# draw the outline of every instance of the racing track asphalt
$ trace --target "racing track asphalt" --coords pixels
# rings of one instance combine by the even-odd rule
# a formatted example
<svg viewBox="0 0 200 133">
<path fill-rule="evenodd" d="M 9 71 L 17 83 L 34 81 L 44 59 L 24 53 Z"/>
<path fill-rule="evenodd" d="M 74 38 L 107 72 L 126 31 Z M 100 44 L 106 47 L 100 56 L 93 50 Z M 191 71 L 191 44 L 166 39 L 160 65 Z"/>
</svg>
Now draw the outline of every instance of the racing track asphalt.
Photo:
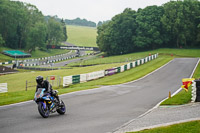
<svg viewBox="0 0 200 133">
<path fill-rule="evenodd" d="M 83 60 L 87 60 L 95 57 L 97 55 L 89 55 L 91 56 L 81 57 L 74 59 L 69 60 L 56 63 L 53 64 L 53 67 L 60 67 L 65 66 L 71 63 L 76 62 L 80 62 L 80 65 Z M 44 65 L 39 66 L 41 67 L 49 67 L 50 65 L 51 64 L 48 64 Z"/>
<path fill-rule="evenodd" d="M 149 75 L 140 80 L 124 84 L 118 85 L 109 86 L 105 86 L 95 89 L 83 91 L 62 95 L 61 98 L 67 106 L 67 112 L 65 115 L 51 114 L 49 118 L 45 119 L 40 116 L 37 109 L 37 105 L 32 101 L 20 104 L 16 104 L 11 106 L 4 106 L 0 107 L 0 133 L 38 133 L 42 132 L 53 133 L 59 133 L 63 132 L 70 133 L 104 133 L 111 132 L 132 119 L 136 118 L 150 109 L 160 102 L 162 100 L 168 96 L 169 91 L 174 92 L 180 87 L 182 78 L 186 78 L 190 76 L 198 60 L 197 58 L 176 58 L 166 65 L 160 69 Z"/>
</svg>

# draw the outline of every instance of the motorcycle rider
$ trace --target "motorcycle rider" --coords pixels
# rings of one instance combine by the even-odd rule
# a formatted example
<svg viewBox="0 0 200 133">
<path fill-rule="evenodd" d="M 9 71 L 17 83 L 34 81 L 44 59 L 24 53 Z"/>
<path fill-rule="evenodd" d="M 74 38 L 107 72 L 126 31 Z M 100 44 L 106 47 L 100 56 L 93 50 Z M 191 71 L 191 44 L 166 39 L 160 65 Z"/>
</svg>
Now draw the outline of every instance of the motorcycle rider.
<svg viewBox="0 0 200 133">
<path fill-rule="evenodd" d="M 47 80 L 43 80 L 43 77 L 41 76 L 37 76 L 36 79 L 37 84 L 36 91 L 37 93 L 38 88 L 45 88 L 45 91 L 44 92 L 50 93 L 50 94 L 56 98 L 57 98 L 57 99 L 60 105 L 60 102 L 57 92 L 53 90 L 51 85 Z"/>
</svg>

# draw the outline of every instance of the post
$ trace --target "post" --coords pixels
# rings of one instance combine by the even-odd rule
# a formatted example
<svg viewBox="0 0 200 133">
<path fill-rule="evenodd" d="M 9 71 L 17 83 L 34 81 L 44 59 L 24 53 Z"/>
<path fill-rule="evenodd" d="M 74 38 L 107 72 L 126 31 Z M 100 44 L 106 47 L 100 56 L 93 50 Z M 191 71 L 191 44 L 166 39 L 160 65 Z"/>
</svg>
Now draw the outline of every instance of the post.
<svg viewBox="0 0 200 133">
<path fill-rule="evenodd" d="M 28 85 L 28 81 L 26 79 L 26 90 L 27 92 Z"/>
<path fill-rule="evenodd" d="M 15 64 L 16 62 L 16 53 L 14 54 L 15 56 Z"/>
<path fill-rule="evenodd" d="M 171 92 L 169 90 L 169 97 L 167 98 L 171 98 Z"/>
</svg>

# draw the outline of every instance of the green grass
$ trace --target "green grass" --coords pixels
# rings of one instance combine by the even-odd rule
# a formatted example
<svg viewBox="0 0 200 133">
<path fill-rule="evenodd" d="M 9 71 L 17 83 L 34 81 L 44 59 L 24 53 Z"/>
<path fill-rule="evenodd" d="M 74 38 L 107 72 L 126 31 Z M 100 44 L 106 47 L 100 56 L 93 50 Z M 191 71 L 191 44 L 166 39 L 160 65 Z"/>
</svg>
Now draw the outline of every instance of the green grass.
<svg viewBox="0 0 200 133">
<path fill-rule="evenodd" d="M 155 50 L 152 52 L 157 52 L 161 54 L 165 54 L 170 55 L 172 54 L 176 57 L 200 57 L 200 49 L 173 49 L 167 48 L 163 48 L 161 49 Z"/>
<path fill-rule="evenodd" d="M 192 98 L 191 93 L 191 86 L 188 91 L 188 92 L 184 90 L 182 90 L 177 94 L 171 98 L 169 98 L 161 103 L 161 107 L 163 105 L 180 105 L 189 103 L 191 100 L 191 96 Z"/>
<path fill-rule="evenodd" d="M 156 128 L 152 129 L 144 130 L 136 132 L 130 132 L 133 133 L 200 133 L 200 121 L 198 120 L 199 121 L 194 121 L 178 124 L 176 124 L 168 126 Z"/>
<path fill-rule="evenodd" d="M 158 49 L 156 50 L 149 51 L 143 52 L 138 52 L 129 54 L 113 56 L 101 58 L 101 56 L 99 56 L 95 58 L 85 61 L 82 61 L 81 64 L 84 65 L 92 65 L 101 64 L 116 63 L 129 61 L 133 61 L 134 60 L 143 58 L 151 54 L 159 53 L 159 55 L 166 55 L 166 57 L 174 57 L 172 58 L 181 57 L 200 57 L 200 49 Z M 79 62 L 75 63 L 72 63 L 67 66 L 77 66 L 81 63 Z M 173 56 L 170 55 L 173 54 Z"/>
<path fill-rule="evenodd" d="M 49 51 L 43 51 L 37 50 L 32 52 L 31 54 L 32 58 L 36 58 L 47 57 L 58 55 L 67 53 L 70 51 L 66 50 L 53 49 L 55 50 L 51 49 L 47 50 Z"/>
<path fill-rule="evenodd" d="M 9 92 L 4 94 L 0 94 L 0 105 L 4 105 L 10 103 L 15 103 L 21 101 L 29 100 L 32 99 L 34 94 L 31 94 L 34 92 L 35 88 L 28 88 L 28 92 L 25 92 L 25 86 L 26 80 L 30 81 L 34 81 L 36 76 L 41 75 L 45 77 L 49 75 L 58 75 L 62 77 L 65 76 L 73 75 L 92 72 L 95 71 L 102 70 L 127 64 L 128 63 L 123 61 L 138 59 L 145 57 L 149 55 L 149 53 L 153 54 L 154 53 L 160 53 L 158 59 L 152 61 L 140 66 L 124 72 L 96 80 L 80 84 L 73 85 L 67 88 L 64 88 L 60 87 L 59 90 L 60 94 L 65 93 L 81 90 L 89 89 L 98 87 L 104 85 L 110 85 L 123 83 L 131 81 L 140 78 L 156 69 L 178 56 L 188 56 L 188 53 L 192 53 L 194 57 L 200 57 L 200 50 L 196 50 L 172 49 L 159 49 L 157 50 L 130 54 L 119 56 L 115 56 L 102 58 L 98 58 L 103 61 L 98 65 L 86 67 L 74 67 L 71 69 L 64 69 L 52 71 L 43 72 L 37 71 L 33 72 L 27 71 L 21 71 L 20 73 L 7 75 L 3 76 L 0 76 L 0 82 L 3 83 L 8 83 L 8 90 Z M 172 56 L 171 57 L 171 52 L 172 52 L 177 50 L 176 55 Z M 122 63 L 114 63 L 112 62 L 117 62 L 117 60 L 121 60 Z M 17 99 L 15 99 L 11 96 L 16 95 Z M 28 93 L 27 96 L 24 96 L 24 93 Z M 198 71 L 196 75 L 200 75 Z M 6 98 L 4 95 L 7 94 Z M 93 59 L 92 63 L 95 60 Z M 102 63 L 105 62 L 106 64 Z M 199 70 L 199 68 L 196 69 Z M 22 94 L 19 93 L 22 92 Z"/>
<path fill-rule="evenodd" d="M 1 54 L 2 51 L 3 53 L 3 50 L 12 50 L 10 48 L 2 47 L 0 47 L 0 57 L 0 62 L 4 62 L 9 61 L 14 59 L 10 57 L 5 55 Z"/>
<path fill-rule="evenodd" d="M 0 76 L 0 83 L 8 83 L 8 91 L 11 92 L 21 91 L 25 90 L 25 86 L 26 80 L 31 81 L 35 81 L 35 79 L 38 75 L 42 75 L 43 77 L 47 77 L 49 75 L 58 75 L 62 77 L 65 76 L 74 75 L 83 73 L 87 73 L 95 71 L 102 70 L 114 67 L 123 65 L 124 63 L 118 63 L 114 64 L 110 64 L 94 66 L 86 67 L 81 67 L 70 69 L 65 69 L 50 71 L 31 71 L 33 72 L 27 71 L 13 74 L 3 75 L 5 76 Z M 35 89 L 34 87 L 33 89 Z M 62 85 L 62 82 L 61 83 Z"/>
<path fill-rule="evenodd" d="M 122 73 L 118 73 L 118 74 L 112 76 L 108 76 L 98 80 L 96 80 L 89 82 L 85 83 L 85 85 L 96 85 L 94 86 L 103 85 L 108 85 L 119 84 L 135 80 L 141 77 L 142 77 L 158 68 L 170 61 L 173 58 L 167 58 L 162 56 L 158 58 L 157 59 L 142 65 L 135 68 L 129 70 Z"/>
<path fill-rule="evenodd" d="M 193 78 L 198 79 L 200 78 L 200 63 L 199 63 L 194 73 Z"/>
<path fill-rule="evenodd" d="M 149 55 L 149 52 L 137 52 L 139 53 L 134 53 L 122 55 L 114 56 L 106 57 L 102 58 L 102 56 L 99 56 L 95 58 L 89 60 L 83 61 L 81 63 L 83 65 L 90 65 L 103 64 L 116 63 L 125 62 L 134 61 L 134 60 L 143 58 Z M 80 64 L 80 63 L 73 63 L 69 64 L 69 66 L 76 66 Z"/>
<path fill-rule="evenodd" d="M 97 33 L 97 29 L 96 28 L 80 26 L 76 26 L 68 25 L 67 28 L 68 40 L 66 40 L 70 43 L 74 44 L 78 46 L 86 46 L 97 47 L 96 40 Z M 38 50 L 34 51 L 31 53 L 32 57 L 30 58 L 34 58 L 47 57 L 52 56 L 65 53 L 68 51 L 64 50 L 57 50 L 58 49 L 54 50 L 42 51 Z M 4 62 L 13 60 L 15 59 L 8 56 L 6 56 L 0 53 L 0 62 Z M 2 52 L 4 50 L 13 50 L 8 48 L 2 47 L 0 47 L 0 52 Z"/>
<path fill-rule="evenodd" d="M 67 30 L 68 38 L 67 42 L 74 44 L 78 46 L 86 46 L 97 47 L 96 40 L 97 33 L 97 29 L 95 28 L 90 27 L 78 26 L 67 25 Z"/>
<path fill-rule="evenodd" d="M 103 70 L 108 69 L 114 67 L 120 66 L 125 64 L 127 63 L 117 63 L 113 64 L 108 64 L 100 65 L 85 67 L 79 67 L 71 69 L 66 69 L 51 71 L 44 72 L 40 71 L 31 71 L 33 72 L 27 71 L 19 73 L 0 76 L 0 80 L 2 84 L 3 83 L 7 82 L 8 84 L 8 91 L 11 92 L 21 91 L 25 90 L 25 86 L 26 80 L 30 81 L 34 81 L 35 79 L 38 75 L 42 75 L 45 77 L 49 75 L 58 75 L 62 77 L 65 76 L 74 75 L 78 74 L 87 73 L 95 71 Z M 170 58 L 163 59 L 162 57 L 159 57 L 159 58 L 148 63 L 132 69 L 128 71 L 126 71 L 122 73 L 111 76 L 106 77 L 101 79 L 85 83 L 85 85 L 93 86 L 98 84 L 99 85 L 106 85 L 117 84 L 130 81 L 138 78 L 143 76 L 157 68 L 161 66 L 170 60 L 172 59 Z M 132 76 L 133 72 L 135 76 Z M 120 80 L 115 80 L 117 79 L 122 79 Z M 84 84 L 80 84 L 81 86 Z M 148 69 L 145 68 L 148 67 Z M 122 78 L 125 77 L 127 78 Z"/>
<path fill-rule="evenodd" d="M 27 59 L 36 58 L 46 57 L 53 56 L 66 53 L 70 51 L 66 50 L 62 50 L 57 49 L 53 50 L 44 51 L 38 50 L 34 51 L 31 53 L 31 57 L 30 57 Z M 3 62 L 15 60 L 16 59 L 2 54 L 0 53 L 0 62 Z M 0 52 L 2 52 L 4 50 L 13 50 L 11 49 L 2 47 L 0 50 Z M 25 59 L 24 57 L 23 59 Z"/>
<path fill-rule="evenodd" d="M 32 100 L 34 97 L 35 91 L 33 90 L 30 90 L 26 91 L 20 91 L 12 92 L 4 93 L 0 94 L 0 100 L 2 101 L 0 105 L 5 105 L 15 103 L 21 102 L 29 100 Z"/>
<path fill-rule="evenodd" d="M 63 70 L 59 70 L 44 72 L 27 72 L 2 76 L 0 76 L 0 79 L 1 83 L 7 82 L 8 84 L 8 90 L 9 92 L 4 94 L 0 94 L 0 105 L 4 105 L 23 101 L 33 99 L 35 87 L 33 88 L 28 88 L 28 89 L 27 93 L 25 90 L 25 86 L 26 80 L 33 81 L 34 81 L 35 77 L 39 75 L 41 75 L 45 77 L 49 75 L 54 75 L 65 76 L 91 72 L 95 71 L 102 70 L 123 65 L 125 63 L 119 63 L 115 64 L 109 64 L 93 66 L 80 68 L 67 69 Z M 105 85 L 118 84 L 134 80 L 135 79 L 139 78 L 149 73 L 163 65 L 172 59 L 173 58 L 166 58 L 164 55 L 163 57 L 159 57 L 158 59 L 152 61 L 137 67 L 121 73 L 111 76 L 107 76 L 107 77 L 92 81 L 80 84 L 73 85 L 67 88 L 63 88 L 61 86 L 59 90 L 59 94 L 71 92 L 75 91 L 88 89 L 95 88 L 99 86 Z M 23 96 L 26 95 L 28 96 Z"/>
</svg>

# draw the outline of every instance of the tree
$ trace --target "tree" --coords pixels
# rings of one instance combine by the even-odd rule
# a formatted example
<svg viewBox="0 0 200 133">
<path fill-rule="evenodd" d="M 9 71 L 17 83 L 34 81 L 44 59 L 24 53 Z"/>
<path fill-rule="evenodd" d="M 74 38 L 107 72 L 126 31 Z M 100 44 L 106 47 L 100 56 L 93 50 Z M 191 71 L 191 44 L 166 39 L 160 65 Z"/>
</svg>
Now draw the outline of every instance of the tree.
<svg viewBox="0 0 200 133">
<path fill-rule="evenodd" d="M 3 39 L 2 35 L 0 33 L 0 46 L 2 46 L 6 43 L 5 42 Z"/>
<path fill-rule="evenodd" d="M 108 23 L 110 21 L 108 20 L 106 21 L 100 21 L 98 22 L 97 27 L 103 25 L 104 23 Z"/>
<path fill-rule="evenodd" d="M 137 27 L 136 32 L 136 36 L 133 37 L 134 43 L 138 48 L 153 49 L 158 48 L 163 44 L 163 40 L 164 38 L 161 33 L 162 29 L 162 24 L 160 21 L 160 20 L 163 15 L 163 7 L 157 6 L 148 6 L 142 10 L 138 10 L 138 13 L 136 19 Z"/>
<path fill-rule="evenodd" d="M 76 19 L 71 20 L 65 19 L 65 23 L 69 25 L 78 25 L 83 26 L 96 27 L 96 23 L 91 21 L 89 21 L 85 19 L 76 18 Z"/>
<path fill-rule="evenodd" d="M 39 22 L 35 24 L 35 26 L 30 28 L 30 31 L 28 37 L 28 46 L 27 44 L 26 49 L 28 49 L 30 51 L 34 51 L 36 47 L 45 47 L 46 41 L 47 27 L 45 23 L 44 23 Z"/>
<path fill-rule="evenodd" d="M 5 42 L 3 46 L 8 47 L 15 49 L 27 49 L 31 51 L 35 49 L 37 47 L 44 47 L 48 40 L 51 44 L 57 44 L 61 41 L 66 41 L 67 37 L 66 27 L 64 22 L 64 20 L 62 24 L 59 20 L 59 23 L 56 15 L 54 19 L 52 18 L 48 20 L 50 21 L 45 21 L 45 19 L 42 13 L 38 10 L 36 6 L 29 4 L 17 1 L 4 0 L 0 0 L 0 34 L 2 38 Z"/>
<path fill-rule="evenodd" d="M 0 3 L 0 33 L 5 41 L 5 45 L 6 47 L 17 48 L 18 46 L 19 38 L 17 34 L 17 30 L 20 12 L 21 6 L 20 2 L 11 2 L 7 0 L 1 0 Z M 24 11 L 21 11 L 21 15 L 23 12 Z"/>
<path fill-rule="evenodd" d="M 171 1 L 165 4 L 164 5 L 164 14 L 161 20 L 165 29 L 168 33 L 168 36 L 170 36 L 171 44 L 175 44 L 174 47 L 178 47 L 182 46 L 186 47 L 191 46 L 195 46 L 193 45 L 197 43 L 193 40 L 195 40 L 198 31 L 197 30 L 198 24 L 199 10 L 200 9 L 199 2 L 196 0 L 186 0 L 182 1 Z"/>
<path fill-rule="evenodd" d="M 122 54 L 136 51 L 154 49 L 162 47 L 177 47 L 175 48 L 183 47 L 187 48 L 188 47 L 200 47 L 199 43 L 200 41 L 200 2 L 197 0 L 178 0 L 176 1 L 171 1 L 167 3 L 162 6 L 149 6 L 143 9 L 138 9 L 137 13 L 129 9 L 125 9 L 124 12 L 113 17 L 107 24 L 103 24 L 102 26 L 98 26 L 98 30 L 97 43 L 101 50 L 108 53 L 109 55 Z M 101 22 L 98 23 L 101 25 Z"/>
<path fill-rule="evenodd" d="M 132 52 L 134 50 L 134 46 L 132 41 L 132 37 L 135 32 L 136 26 L 135 20 L 136 16 L 136 11 L 132 10 L 129 8 L 128 8 L 124 10 L 124 12 L 112 18 L 112 21 L 109 22 L 104 24 L 103 25 L 98 27 L 98 31 L 97 44 L 100 48 L 102 50 L 105 52 L 109 55 L 123 54 Z"/>
<path fill-rule="evenodd" d="M 59 42 L 64 40 L 63 37 L 64 39 L 63 29 L 61 23 L 55 20 L 54 18 L 50 18 L 48 21 L 47 30 L 47 37 L 48 35 L 47 43 L 50 45 L 58 45 Z"/>
<path fill-rule="evenodd" d="M 97 25 L 97 27 L 102 25 L 104 23 L 101 21 L 99 21 Z"/>
<path fill-rule="evenodd" d="M 44 22 L 44 18 L 41 12 L 34 6 L 29 4 L 25 4 L 21 2 L 17 1 L 2 0 L 1 2 L 0 0 L 0 33 L 5 41 L 5 46 L 8 47 L 13 48 L 17 48 L 22 49 L 27 47 L 28 40 L 26 40 L 31 38 L 27 35 L 31 35 L 28 33 L 31 32 L 32 28 L 36 26 L 34 25 L 39 22 Z"/>
<path fill-rule="evenodd" d="M 63 41 L 67 41 L 67 37 L 68 39 L 67 34 L 67 30 L 66 25 L 63 19 L 62 18 L 61 22 L 63 29 L 63 33 L 64 37 Z"/>
<path fill-rule="evenodd" d="M 110 44 L 109 36 L 110 32 L 110 27 L 109 29 L 110 23 L 104 23 L 106 24 L 102 24 L 102 25 L 97 27 L 98 30 L 97 31 L 98 36 L 97 37 L 97 44 L 99 48 L 102 52 L 108 52 L 106 53 L 111 54 L 110 51 L 111 53 L 111 48 L 109 44 Z"/>
<path fill-rule="evenodd" d="M 187 28 L 186 39 L 186 46 L 196 47 L 200 47 L 199 43 L 200 41 L 200 2 L 197 0 L 184 0 L 183 5 L 184 3 L 184 13 L 185 17 L 184 19 L 186 22 L 187 27 L 188 29 Z"/>
</svg>

